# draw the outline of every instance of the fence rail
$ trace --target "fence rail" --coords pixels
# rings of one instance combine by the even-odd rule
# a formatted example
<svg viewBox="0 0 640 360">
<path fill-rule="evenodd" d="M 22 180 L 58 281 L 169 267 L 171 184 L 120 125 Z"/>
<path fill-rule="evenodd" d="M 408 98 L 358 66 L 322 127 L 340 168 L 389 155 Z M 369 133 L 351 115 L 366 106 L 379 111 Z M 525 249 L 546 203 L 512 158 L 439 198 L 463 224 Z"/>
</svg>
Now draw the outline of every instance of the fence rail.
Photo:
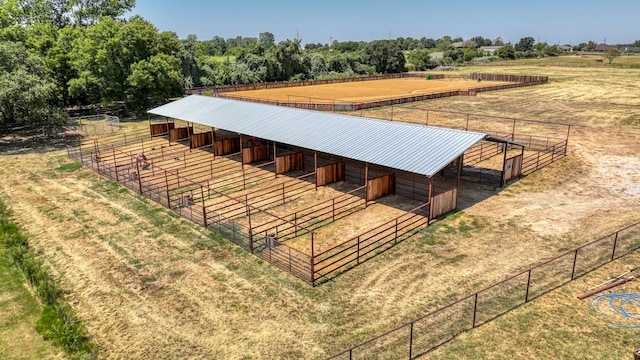
<svg viewBox="0 0 640 360">
<path fill-rule="evenodd" d="M 623 256 L 640 249 L 640 222 L 638 222 L 564 253 L 462 298 L 384 333 L 369 339 L 328 358 L 331 359 L 398 358 L 415 359 L 435 349 L 460 333 L 471 330 L 508 312 L 513 309 L 576 279 L 602 266 Z"/>
</svg>

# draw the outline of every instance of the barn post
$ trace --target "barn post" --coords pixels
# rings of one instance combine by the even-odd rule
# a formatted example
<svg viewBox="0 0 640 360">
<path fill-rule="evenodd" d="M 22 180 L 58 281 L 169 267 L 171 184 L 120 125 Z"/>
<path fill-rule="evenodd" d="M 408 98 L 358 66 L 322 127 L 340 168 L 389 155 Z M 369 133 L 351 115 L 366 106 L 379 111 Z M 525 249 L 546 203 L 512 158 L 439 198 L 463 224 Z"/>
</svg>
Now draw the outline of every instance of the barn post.
<svg viewBox="0 0 640 360">
<path fill-rule="evenodd" d="M 429 111 L 427 108 L 426 113 L 426 120 L 425 125 L 428 125 L 429 117 Z"/>
<path fill-rule="evenodd" d="M 317 151 L 314 150 L 314 171 L 316 179 L 315 184 L 315 189 L 317 192 L 318 186 L 318 182 L 317 165 Z"/>
<path fill-rule="evenodd" d="M 215 160 L 215 141 L 216 143 L 215 131 L 214 127 L 211 127 L 212 139 L 212 151 L 213 157 Z"/>
<path fill-rule="evenodd" d="M 274 167 L 274 171 L 275 177 L 276 179 L 278 174 L 277 171 L 277 158 L 276 147 L 276 143 L 277 142 L 273 141 L 273 149 Z"/>
<path fill-rule="evenodd" d="M 191 139 L 192 141 L 192 129 L 193 123 L 187 121 L 187 133 L 188 137 L 187 138 L 190 145 L 190 153 L 193 148 Z"/>
<path fill-rule="evenodd" d="M 151 114 L 147 113 L 148 117 L 149 128 L 150 134 L 150 138 L 154 137 L 153 136 L 151 129 L 151 124 L 150 115 Z"/>
<path fill-rule="evenodd" d="M 241 152 L 241 163 L 243 170 L 244 168 L 244 153 L 243 149 L 242 134 L 239 134 L 240 154 Z"/>
<path fill-rule="evenodd" d="M 506 183 L 506 178 L 505 180 L 506 172 L 506 167 L 507 151 L 508 151 L 507 147 L 507 143 L 504 143 L 504 150 L 503 163 L 502 174 L 501 178 L 500 187 L 504 187 Z"/>
<path fill-rule="evenodd" d="M 433 206 L 432 199 L 433 190 L 432 177 L 428 177 L 429 181 L 428 194 L 428 201 L 429 205 L 427 215 L 427 219 L 428 219 L 427 223 L 429 224 L 431 217 L 432 212 L 431 210 Z"/>
<path fill-rule="evenodd" d="M 369 194 L 368 179 L 369 168 L 368 163 L 365 163 L 365 184 L 364 182 L 365 190 L 365 208 L 367 207 L 368 203 Z"/>
<path fill-rule="evenodd" d="M 457 165 L 456 184 L 456 188 L 460 187 L 459 186 L 461 175 L 461 171 L 463 163 L 463 160 L 464 154 L 463 154 L 459 156 L 457 160 Z"/>
</svg>

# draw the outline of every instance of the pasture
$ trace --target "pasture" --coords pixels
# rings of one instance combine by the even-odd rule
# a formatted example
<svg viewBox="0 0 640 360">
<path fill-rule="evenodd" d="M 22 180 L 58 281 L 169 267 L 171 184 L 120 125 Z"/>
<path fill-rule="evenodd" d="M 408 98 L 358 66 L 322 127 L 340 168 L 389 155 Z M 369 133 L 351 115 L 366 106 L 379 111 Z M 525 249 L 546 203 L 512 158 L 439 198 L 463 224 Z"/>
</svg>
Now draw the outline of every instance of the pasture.
<svg viewBox="0 0 640 360">
<path fill-rule="evenodd" d="M 65 299 L 75 306 L 104 358 L 241 358 L 272 359 L 324 358 L 546 259 L 638 221 L 640 204 L 640 91 L 636 85 L 637 70 L 601 68 L 593 69 L 523 66 L 465 69 L 466 71 L 514 73 L 549 76 L 549 83 L 540 86 L 481 93 L 474 97 L 450 97 L 394 107 L 394 122 L 401 113 L 414 113 L 423 108 L 481 114 L 487 121 L 496 116 L 557 121 L 572 125 L 568 156 L 515 182 L 502 191 L 487 185 L 485 194 L 436 226 L 322 285 L 314 288 L 219 237 L 88 169 L 68 172 L 57 170 L 70 162 L 64 149 L 45 148 L 41 143 L 31 148 L 20 146 L 22 138 L 3 139 L 0 160 L 0 193 L 14 209 L 15 217 L 69 293 Z M 562 341 L 517 341 L 521 339 L 581 339 L 585 333 L 592 341 L 587 358 L 616 358 L 630 356 L 630 333 L 605 328 L 607 320 L 590 314 L 587 303 L 578 301 L 575 296 L 629 266 L 637 255 L 611 265 L 455 340 L 426 356 L 436 358 L 474 357 L 511 358 L 518 356 L 574 358 L 585 353 Z M 362 110 L 364 116 L 389 118 L 389 108 Z M 146 123 L 122 122 L 122 128 L 147 127 Z"/>
</svg>

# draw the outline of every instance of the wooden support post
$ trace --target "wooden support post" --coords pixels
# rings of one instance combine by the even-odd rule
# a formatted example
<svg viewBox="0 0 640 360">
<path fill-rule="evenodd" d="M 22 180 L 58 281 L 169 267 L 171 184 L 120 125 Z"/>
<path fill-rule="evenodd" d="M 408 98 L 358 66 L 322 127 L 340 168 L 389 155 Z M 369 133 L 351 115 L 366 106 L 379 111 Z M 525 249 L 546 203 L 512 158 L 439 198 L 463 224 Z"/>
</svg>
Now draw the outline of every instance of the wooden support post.
<svg viewBox="0 0 640 360">
<path fill-rule="evenodd" d="M 151 132 L 151 124 L 150 115 L 151 114 L 147 113 L 148 117 L 149 130 L 150 138 L 149 136 L 150 140 L 153 136 L 153 134 Z"/>
</svg>

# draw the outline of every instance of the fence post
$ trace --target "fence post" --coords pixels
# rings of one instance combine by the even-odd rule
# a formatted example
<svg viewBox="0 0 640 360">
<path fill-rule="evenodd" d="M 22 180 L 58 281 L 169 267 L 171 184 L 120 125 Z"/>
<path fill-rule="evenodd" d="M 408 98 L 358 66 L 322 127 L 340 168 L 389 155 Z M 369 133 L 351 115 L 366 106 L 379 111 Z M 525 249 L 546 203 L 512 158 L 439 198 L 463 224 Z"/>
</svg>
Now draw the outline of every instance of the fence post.
<svg viewBox="0 0 640 360">
<path fill-rule="evenodd" d="M 335 222 L 335 198 L 332 198 L 332 222 Z"/>
<path fill-rule="evenodd" d="M 284 205 L 285 201 L 285 185 L 283 182 L 282 187 L 282 202 Z"/>
<path fill-rule="evenodd" d="M 396 218 L 395 221 L 395 227 L 394 240 L 394 244 L 397 244 L 398 232 L 398 218 Z"/>
<path fill-rule="evenodd" d="M 170 196 L 168 180 L 167 170 L 164 170 L 165 174 L 166 193 L 167 199 L 167 206 L 170 210 L 171 209 Z"/>
<path fill-rule="evenodd" d="M 527 303 L 528 302 L 529 292 L 531 276 L 532 269 L 529 269 L 528 273 L 528 277 L 526 289 L 525 299 L 525 303 Z"/>
<path fill-rule="evenodd" d="M 474 300 L 473 321 L 472 319 L 472 328 L 475 328 L 476 324 L 477 302 L 478 304 L 478 293 L 475 293 Z"/>
<path fill-rule="evenodd" d="M 617 245 L 617 241 L 619 232 L 617 231 L 615 235 L 615 237 L 612 251 L 611 260 L 612 261 L 614 260 L 616 247 Z"/>
<path fill-rule="evenodd" d="M 412 354 L 413 336 L 413 332 L 414 322 L 411 322 L 410 325 L 409 346 L 409 360 L 413 359 L 412 358 Z"/>
<path fill-rule="evenodd" d="M 311 250 L 310 265 L 311 279 L 312 287 L 315 287 L 315 279 L 314 260 L 314 232 L 312 232 L 311 235 Z"/>
<path fill-rule="evenodd" d="M 573 264 L 572 269 L 571 280 L 574 280 L 575 270 L 577 260 L 578 252 L 579 249 L 576 249 L 575 251 Z"/>
<path fill-rule="evenodd" d="M 207 228 L 207 217 L 205 205 L 204 192 L 204 188 L 201 184 L 201 199 L 202 203 L 203 221 L 204 227 Z"/>
</svg>

